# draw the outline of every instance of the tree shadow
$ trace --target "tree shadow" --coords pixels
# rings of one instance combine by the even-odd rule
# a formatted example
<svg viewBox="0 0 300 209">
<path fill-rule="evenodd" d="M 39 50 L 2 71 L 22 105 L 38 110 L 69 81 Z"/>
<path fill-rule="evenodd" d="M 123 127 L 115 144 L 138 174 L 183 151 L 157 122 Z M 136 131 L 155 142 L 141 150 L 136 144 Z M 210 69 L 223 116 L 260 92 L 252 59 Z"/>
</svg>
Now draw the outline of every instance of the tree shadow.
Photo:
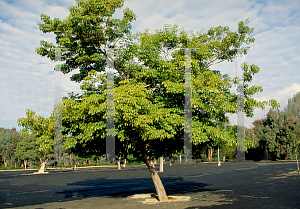
<svg viewBox="0 0 300 209">
<path fill-rule="evenodd" d="M 70 198 L 74 197 L 81 198 L 95 197 L 104 196 L 109 198 L 126 197 L 136 194 L 151 194 L 154 198 L 155 188 L 151 178 L 124 179 L 113 179 L 99 178 L 94 180 L 80 181 L 73 183 L 68 184 L 68 187 L 82 187 L 80 188 L 68 189 L 61 192 L 57 192 L 57 194 L 63 195 L 64 198 Z M 166 178 L 161 178 L 166 191 L 167 195 L 171 195 L 189 193 L 195 192 L 210 191 L 216 191 L 217 189 L 206 188 L 209 184 L 202 183 L 198 183 L 190 181 L 187 181 L 180 177 L 174 178 Z"/>
</svg>

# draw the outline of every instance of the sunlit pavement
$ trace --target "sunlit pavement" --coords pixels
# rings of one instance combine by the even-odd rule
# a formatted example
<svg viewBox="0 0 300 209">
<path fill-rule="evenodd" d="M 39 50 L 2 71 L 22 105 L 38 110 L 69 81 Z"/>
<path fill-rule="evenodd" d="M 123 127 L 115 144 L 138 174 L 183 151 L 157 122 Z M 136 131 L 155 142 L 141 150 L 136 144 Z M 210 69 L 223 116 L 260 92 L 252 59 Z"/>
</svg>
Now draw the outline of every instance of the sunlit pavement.
<svg viewBox="0 0 300 209">
<path fill-rule="evenodd" d="M 223 163 L 219 167 L 216 163 L 208 164 L 174 164 L 170 166 L 164 163 L 164 172 L 159 172 L 168 196 L 185 196 L 191 198 L 187 201 L 183 201 L 164 203 L 159 203 L 155 197 L 155 189 L 149 172 L 145 165 L 141 166 L 127 166 L 118 171 L 115 167 L 87 168 L 80 168 L 64 170 L 50 170 L 48 174 L 31 175 L 35 170 L 10 171 L 0 172 L 0 208 L 12 208 L 16 207 L 29 208 L 126 208 L 134 209 L 143 208 L 183 208 L 187 209 L 206 208 L 300 208 L 300 173 L 291 173 L 297 169 L 295 162 L 265 162 L 255 163 Z M 133 194 L 151 194 L 149 198 L 131 199 Z"/>
</svg>

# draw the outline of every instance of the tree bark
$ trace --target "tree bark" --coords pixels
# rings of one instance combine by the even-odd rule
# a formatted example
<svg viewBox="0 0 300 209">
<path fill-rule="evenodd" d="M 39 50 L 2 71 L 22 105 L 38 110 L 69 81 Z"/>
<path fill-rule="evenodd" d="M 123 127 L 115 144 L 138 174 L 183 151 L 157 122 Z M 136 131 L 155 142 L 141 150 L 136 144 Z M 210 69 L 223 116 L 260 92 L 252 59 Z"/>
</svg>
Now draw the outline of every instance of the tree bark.
<svg viewBox="0 0 300 209">
<path fill-rule="evenodd" d="M 171 156 L 170 161 L 170 166 L 172 166 L 172 164 L 173 158 Z"/>
<path fill-rule="evenodd" d="M 144 162 L 147 166 L 149 170 L 155 187 L 158 197 L 159 201 L 162 202 L 168 202 L 168 198 L 163 185 L 161 181 L 160 177 L 159 177 L 152 160 L 150 158 L 147 154 L 144 154 Z"/>
<path fill-rule="evenodd" d="M 123 167 L 125 168 L 126 164 L 126 159 L 124 159 Z"/>
<path fill-rule="evenodd" d="M 161 158 L 160 156 L 160 172 L 163 172 L 163 161 L 164 161 L 162 156 Z"/>
<path fill-rule="evenodd" d="M 299 171 L 299 165 L 297 155 L 297 150 L 295 148 L 295 153 L 297 165 L 298 173 Z"/>
<path fill-rule="evenodd" d="M 41 165 L 40 169 L 39 169 L 38 173 L 44 173 L 45 171 L 45 167 L 46 163 L 44 161 Z"/>
<path fill-rule="evenodd" d="M 208 153 L 209 157 L 208 155 L 209 162 L 212 162 L 212 157 L 213 151 L 211 147 L 209 150 L 209 155 Z"/>
<path fill-rule="evenodd" d="M 121 157 L 119 157 L 119 159 L 117 161 L 118 169 L 121 169 L 120 161 Z"/>
</svg>

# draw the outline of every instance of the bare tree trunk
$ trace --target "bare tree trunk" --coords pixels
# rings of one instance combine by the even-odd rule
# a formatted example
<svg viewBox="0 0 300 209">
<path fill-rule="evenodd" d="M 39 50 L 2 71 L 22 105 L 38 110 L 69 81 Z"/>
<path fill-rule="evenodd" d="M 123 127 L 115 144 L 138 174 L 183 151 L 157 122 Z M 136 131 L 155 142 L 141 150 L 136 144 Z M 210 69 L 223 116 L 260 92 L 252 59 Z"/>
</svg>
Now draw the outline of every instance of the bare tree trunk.
<svg viewBox="0 0 300 209">
<path fill-rule="evenodd" d="M 160 157 L 160 172 L 163 172 L 163 157 Z"/>
<path fill-rule="evenodd" d="M 167 202 L 168 200 L 168 198 L 163 185 L 161 181 L 160 177 L 159 177 L 152 160 L 151 160 L 147 154 L 144 154 L 144 162 L 147 166 L 149 170 L 155 187 L 158 197 L 159 201 L 162 202 Z"/>
<path fill-rule="evenodd" d="M 117 161 L 118 169 L 121 169 L 120 162 L 121 157 L 119 157 Z"/>
<path fill-rule="evenodd" d="M 7 159 L 4 155 L 4 162 L 6 168 L 7 166 Z"/>
<path fill-rule="evenodd" d="M 124 160 L 123 166 L 125 169 L 126 163 L 126 157 Z"/>
<path fill-rule="evenodd" d="M 211 162 L 212 162 L 212 149 L 211 147 L 208 151 L 208 161 Z"/>
<path fill-rule="evenodd" d="M 66 155 L 65 160 L 66 160 L 65 167 L 69 166 L 68 165 L 68 161 L 69 157 L 67 156 Z"/>
<path fill-rule="evenodd" d="M 172 164 L 173 158 L 170 158 L 170 166 L 172 166 Z"/>
<path fill-rule="evenodd" d="M 295 153 L 297 165 L 298 171 L 299 173 L 299 165 L 297 157 L 297 150 L 295 148 Z"/>
<path fill-rule="evenodd" d="M 39 169 L 38 173 L 45 173 L 45 167 L 46 163 L 44 161 L 41 165 L 40 169 Z"/>
</svg>

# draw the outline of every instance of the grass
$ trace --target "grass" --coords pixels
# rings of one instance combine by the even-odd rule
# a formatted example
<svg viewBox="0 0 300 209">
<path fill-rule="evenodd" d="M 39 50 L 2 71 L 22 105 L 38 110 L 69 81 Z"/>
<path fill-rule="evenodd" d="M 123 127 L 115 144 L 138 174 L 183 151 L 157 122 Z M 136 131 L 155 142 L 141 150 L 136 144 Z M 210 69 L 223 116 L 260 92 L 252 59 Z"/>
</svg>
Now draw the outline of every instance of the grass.
<svg viewBox="0 0 300 209">
<path fill-rule="evenodd" d="M 137 161 L 133 161 L 131 162 L 126 162 L 126 165 L 140 165 L 145 163 Z"/>
</svg>

